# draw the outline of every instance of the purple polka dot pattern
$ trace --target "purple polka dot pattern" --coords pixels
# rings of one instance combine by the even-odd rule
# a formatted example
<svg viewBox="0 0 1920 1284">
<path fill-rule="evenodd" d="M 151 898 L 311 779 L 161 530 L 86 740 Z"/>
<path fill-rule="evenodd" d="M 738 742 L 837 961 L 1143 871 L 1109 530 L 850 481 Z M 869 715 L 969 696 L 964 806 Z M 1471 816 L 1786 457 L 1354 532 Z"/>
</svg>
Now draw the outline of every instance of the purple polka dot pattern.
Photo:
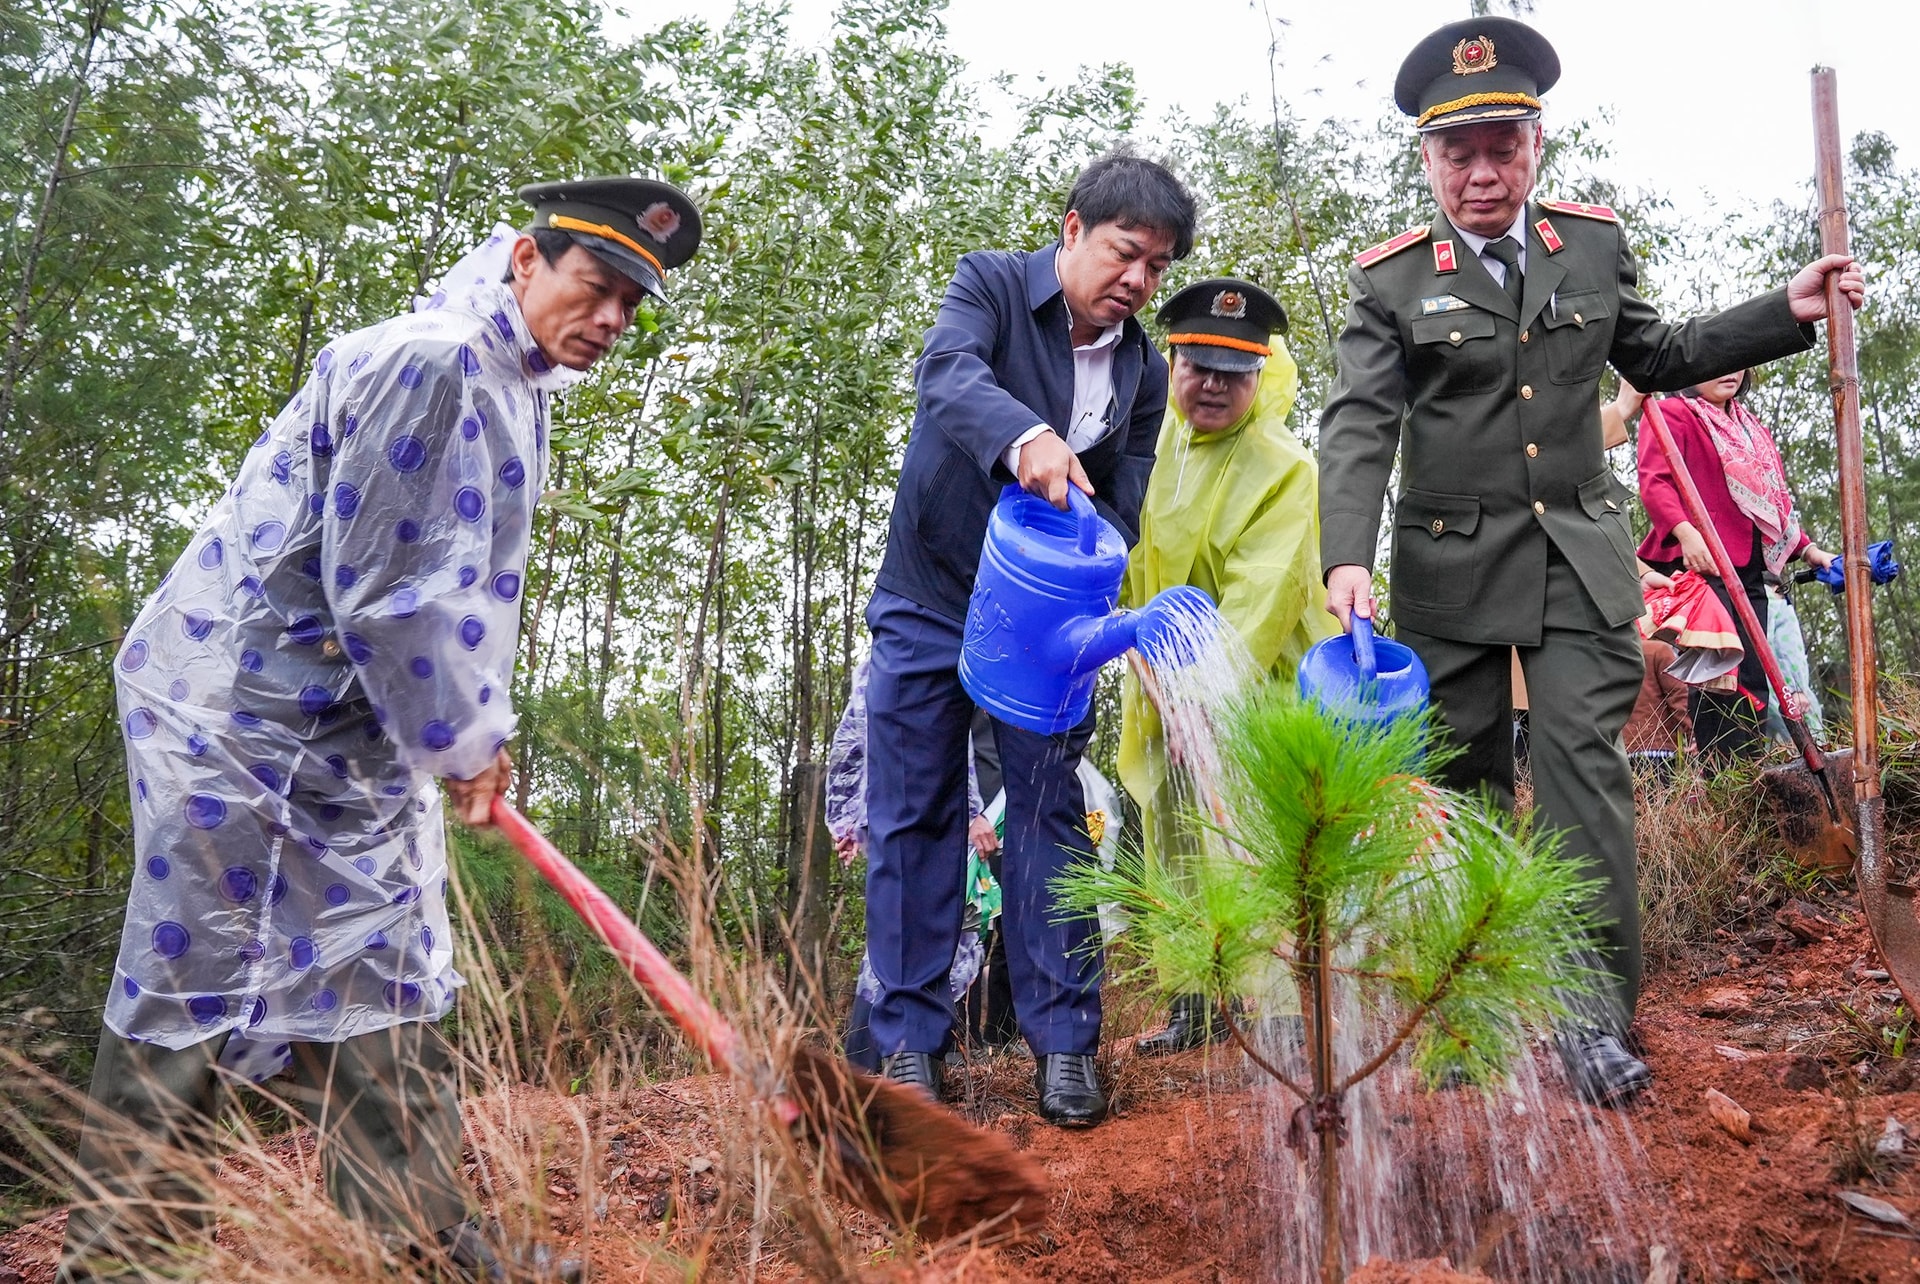
<svg viewBox="0 0 1920 1284">
<path fill-rule="evenodd" d="M 317 556 L 310 556 L 302 561 L 301 570 L 306 577 L 317 582 L 322 578 L 322 566 L 321 559 Z"/>
<path fill-rule="evenodd" d="M 331 989 L 322 989 L 314 995 L 311 1001 L 311 1005 L 316 1011 L 323 1012 L 331 1011 L 338 1006 L 338 995 Z"/>
<path fill-rule="evenodd" d="M 189 824 L 198 829 L 209 830 L 217 828 L 226 820 L 227 806 L 220 798 L 205 793 L 189 794 L 185 804 L 185 816 Z"/>
<path fill-rule="evenodd" d="M 325 634 L 325 628 L 316 616 L 304 615 L 295 619 L 288 627 L 287 634 L 290 640 L 301 645 L 314 645 L 320 642 Z"/>
<path fill-rule="evenodd" d="M 336 588 L 342 591 L 349 589 L 358 581 L 358 571 L 352 566 L 344 563 L 336 566 L 334 579 Z"/>
<path fill-rule="evenodd" d="M 241 578 L 237 586 L 239 591 L 256 600 L 265 596 L 265 590 L 262 581 L 256 576 L 249 575 Z"/>
<path fill-rule="evenodd" d="M 407 887 L 399 890 L 392 896 L 392 903 L 404 905 L 418 902 L 421 894 L 418 887 Z"/>
<path fill-rule="evenodd" d="M 451 747 L 455 742 L 456 738 L 453 728 L 443 720 L 434 719 L 423 725 L 421 736 L 422 744 L 431 751 L 442 751 Z"/>
<path fill-rule="evenodd" d="M 204 641 L 212 631 L 214 622 L 210 612 L 200 609 L 194 609 L 184 613 L 181 626 L 184 635 L 194 641 Z"/>
<path fill-rule="evenodd" d="M 537 374 L 544 374 L 550 372 L 552 367 L 549 361 L 541 350 L 536 347 L 532 347 L 527 350 L 525 359 L 527 367 Z"/>
<path fill-rule="evenodd" d="M 131 739 L 145 739 L 152 736 L 159 726 L 157 717 L 150 708 L 142 707 L 129 712 L 124 721 L 125 734 Z"/>
<path fill-rule="evenodd" d="M 256 963 L 265 957 L 265 943 L 256 938 L 244 942 L 236 952 L 238 958 L 247 963 Z"/>
<path fill-rule="evenodd" d="M 459 573 L 459 586 L 464 589 L 470 587 L 477 581 L 479 573 L 476 569 L 470 566 L 463 566 Z"/>
<path fill-rule="evenodd" d="M 276 794 L 280 792 L 282 781 L 280 773 L 273 765 L 265 763 L 255 763 L 249 767 L 249 773 L 270 792 Z"/>
<path fill-rule="evenodd" d="M 464 439 L 471 441 L 477 439 L 481 431 L 481 425 L 480 420 L 472 416 L 462 418 L 460 425 L 460 430 Z"/>
<path fill-rule="evenodd" d="M 325 423 L 313 423 L 310 433 L 310 448 L 313 455 L 320 458 L 330 457 L 333 452 L 333 442 L 329 426 Z"/>
<path fill-rule="evenodd" d="M 255 995 L 246 1002 L 248 1011 L 247 1024 L 249 1028 L 256 1028 L 264 1020 L 268 1010 L 268 1006 L 265 999 Z"/>
<path fill-rule="evenodd" d="M 323 378 L 329 374 L 334 363 L 334 355 L 331 348 L 326 348 L 321 351 L 316 362 L 315 370 L 316 374 Z"/>
<path fill-rule="evenodd" d="M 349 766 L 343 755 L 334 754 L 327 757 L 325 761 L 331 772 L 339 779 L 346 779 L 349 774 Z"/>
<path fill-rule="evenodd" d="M 322 514 L 326 506 L 325 497 L 316 491 L 307 497 L 307 506 L 310 514 L 316 516 Z"/>
<path fill-rule="evenodd" d="M 222 565 L 224 551 L 222 541 L 217 537 L 209 539 L 201 548 L 198 557 L 198 563 L 203 569 L 212 570 Z"/>
<path fill-rule="evenodd" d="M 491 318 L 502 339 L 512 340 L 514 336 L 514 329 L 511 321 L 504 311 L 495 311 Z"/>
<path fill-rule="evenodd" d="M 478 702 L 483 706 L 489 704 L 492 693 L 490 685 L 483 684 L 478 691 Z"/>
<path fill-rule="evenodd" d="M 191 692 L 189 684 L 183 679 L 176 679 L 169 684 L 168 691 L 169 698 L 179 702 L 187 699 Z"/>
<path fill-rule="evenodd" d="M 163 856 L 156 855 L 149 858 L 146 863 L 146 871 L 152 879 L 164 881 L 171 872 L 170 862 Z"/>
<path fill-rule="evenodd" d="M 270 465 L 270 475 L 274 481 L 283 486 L 290 484 L 292 458 L 290 453 L 284 450 L 276 453 L 273 458 Z M 259 543 L 256 532 L 256 546 Z"/>
<path fill-rule="evenodd" d="M 381 951 L 389 948 L 389 942 L 384 932 L 376 931 L 368 936 L 365 943 L 365 948 L 370 951 Z"/>
<path fill-rule="evenodd" d="M 253 543 L 256 550 L 269 553 L 276 551 L 284 544 L 287 529 L 284 523 L 277 521 L 265 521 L 255 527 L 252 534 Z"/>
<path fill-rule="evenodd" d="M 122 983 L 123 992 L 128 999 L 138 998 L 141 988 L 136 980 L 131 977 L 125 977 Z"/>
<path fill-rule="evenodd" d="M 299 694 L 298 701 L 301 712 L 310 717 L 317 717 L 326 711 L 333 703 L 332 693 L 326 688 L 318 685 L 310 685 L 303 688 Z"/>
<path fill-rule="evenodd" d="M 417 678 L 423 680 L 429 679 L 433 676 L 434 670 L 431 660 L 423 655 L 418 655 L 409 660 L 409 671 Z"/>
<path fill-rule="evenodd" d="M 233 722 L 242 726 L 251 727 L 260 725 L 262 721 L 261 717 L 252 711 L 241 709 L 231 711 L 230 717 Z"/>
<path fill-rule="evenodd" d="M 384 988 L 385 999 L 389 1006 L 396 1008 L 410 1006 L 417 1003 L 420 999 L 422 991 L 418 984 L 410 982 L 389 981 Z"/>
<path fill-rule="evenodd" d="M 377 867 L 373 858 L 364 855 L 357 858 L 352 862 L 356 870 L 364 875 L 371 876 Z"/>
<path fill-rule="evenodd" d="M 362 498 L 360 491 L 352 485 L 343 482 L 336 484 L 333 494 L 335 515 L 342 521 L 351 520 L 359 510 Z"/>
<path fill-rule="evenodd" d="M 351 896 L 350 890 L 343 884 L 336 883 L 328 886 L 324 894 L 326 900 L 329 905 L 336 907 L 345 905 L 349 900 Z"/>
<path fill-rule="evenodd" d="M 209 1025 L 222 1020 L 226 1014 L 226 1000 L 218 995 L 203 994 L 190 998 L 187 1003 L 188 1012 L 198 1024 Z"/>
<path fill-rule="evenodd" d="M 455 509 L 459 516 L 468 521 L 478 521 L 485 511 L 485 497 L 476 487 L 464 486 L 457 491 L 454 500 Z"/>
<path fill-rule="evenodd" d="M 365 665 L 374 658 L 374 650 L 363 638 L 353 633 L 346 633 L 343 638 L 344 647 L 349 658 L 354 664 Z"/>
<path fill-rule="evenodd" d="M 520 590 L 521 578 L 516 572 L 502 571 L 495 575 L 491 585 L 494 595 L 503 601 L 510 602 L 516 599 Z"/>
<path fill-rule="evenodd" d="M 459 348 L 458 353 L 463 375 L 470 377 L 477 376 L 482 373 L 482 366 L 479 358 L 470 345 L 462 344 Z"/>
<path fill-rule="evenodd" d="M 344 416 L 342 423 L 342 433 L 343 439 L 350 438 L 357 432 L 359 423 L 356 415 L 349 413 Z"/>
<path fill-rule="evenodd" d="M 468 615 L 461 620 L 458 627 L 458 635 L 462 644 L 469 650 L 477 649 L 487 633 L 483 622 L 478 616 Z"/>
<path fill-rule="evenodd" d="M 296 936 L 289 942 L 288 953 L 288 963 L 294 970 L 303 971 L 313 966 L 317 956 L 317 952 L 313 941 L 305 936 Z"/>
<path fill-rule="evenodd" d="M 388 461 L 395 470 L 403 474 L 412 474 L 425 465 L 428 451 L 425 444 L 418 437 L 407 435 L 395 439 L 388 449 Z"/>
<path fill-rule="evenodd" d="M 395 617 L 400 619 L 411 618 L 418 610 L 418 594 L 412 587 L 402 586 L 394 590 L 389 600 L 390 610 Z"/>
<path fill-rule="evenodd" d="M 395 537 L 402 544 L 412 544 L 418 542 L 421 536 L 422 530 L 418 522 L 410 518 L 403 518 L 395 525 Z"/>
<path fill-rule="evenodd" d="M 500 467 L 498 474 L 500 480 L 510 488 L 517 489 L 525 483 L 526 471 L 524 463 L 517 456 L 508 458 Z"/>
<path fill-rule="evenodd" d="M 149 653 L 148 643 L 143 640 L 136 640 L 126 645 L 120 657 L 120 668 L 126 672 L 136 672 L 147 663 Z"/>
<path fill-rule="evenodd" d="M 423 379 L 423 372 L 417 365 L 409 364 L 402 368 L 398 376 L 398 383 L 404 388 L 411 390 L 419 387 Z"/>
<path fill-rule="evenodd" d="M 269 882 L 266 903 L 270 906 L 277 906 L 286 896 L 288 889 L 288 882 L 284 875 L 275 873 Z"/>
<path fill-rule="evenodd" d="M 240 658 L 240 666 L 246 672 L 256 674 L 260 672 L 264 666 L 264 657 L 258 650 L 250 648 L 243 651 Z"/>
<path fill-rule="evenodd" d="M 224 870 L 219 881 L 219 891 L 225 899 L 236 904 L 243 904 L 253 899 L 258 889 L 258 878 L 250 868 L 235 865 Z"/>
<path fill-rule="evenodd" d="M 151 941 L 153 951 L 161 957 L 170 960 L 178 959 L 187 953 L 191 944 L 191 938 L 187 929 L 179 923 L 171 921 L 162 921 L 152 930 Z"/>
<path fill-rule="evenodd" d="M 187 748 L 192 755 L 196 757 L 202 756 L 207 750 L 209 746 L 208 740 L 196 731 L 188 735 L 186 742 Z"/>
<path fill-rule="evenodd" d="M 433 950 L 435 937 L 430 926 L 422 926 L 420 936 L 423 950 L 429 953 Z"/>
</svg>

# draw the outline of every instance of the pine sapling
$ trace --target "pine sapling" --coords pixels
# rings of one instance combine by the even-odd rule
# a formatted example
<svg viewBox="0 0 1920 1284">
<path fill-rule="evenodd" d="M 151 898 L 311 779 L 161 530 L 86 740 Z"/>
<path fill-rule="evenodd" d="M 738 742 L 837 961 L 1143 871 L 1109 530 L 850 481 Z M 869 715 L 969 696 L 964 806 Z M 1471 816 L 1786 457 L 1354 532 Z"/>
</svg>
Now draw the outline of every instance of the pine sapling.
<svg viewBox="0 0 1920 1284">
<path fill-rule="evenodd" d="M 1321 1279 L 1330 1284 L 1345 1278 L 1339 1203 L 1346 1094 L 1405 1049 L 1426 1083 L 1488 1084 L 1525 1050 L 1530 1033 L 1571 1017 L 1571 1008 L 1599 988 L 1600 979 L 1587 962 L 1595 884 L 1545 836 L 1522 836 L 1482 801 L 1436 789 L 1419 778 L 1441 755 L 1431 716 L 1382 727 L 1332 717 L 1279 684 L 1266 684 L 1230 704 L 1221 723 L 1221 796 L 1184 819 L 1195 835 L 1212 832 L 1224 842 L 1196 843 L 1180 878 L 1133 853 L 1108 870 L 1084 864 L 1055 884 L 1062 910 L 1091 913 L 1101 903 L 1118 903 L 1130 925 L 1109 951 L 1109 971 L 1142 976 L 1160 994 L 1206 993 L 1223 1013 L 1234 1041 L 1297 1100 L 1288 1139 L 1303 1150 L 1314 1135 L 1321 1225 Z M 1233 1014 L 1233 997 L 1256 990 L 1277 961 L 1300 995 L 1307 1062 L 1304 1076 L 1264 1057 Z M 1337 1056 L 1335 1030 L 1349 1022 L 1371 1043 L 1348 1065 Z"/>
</svg>

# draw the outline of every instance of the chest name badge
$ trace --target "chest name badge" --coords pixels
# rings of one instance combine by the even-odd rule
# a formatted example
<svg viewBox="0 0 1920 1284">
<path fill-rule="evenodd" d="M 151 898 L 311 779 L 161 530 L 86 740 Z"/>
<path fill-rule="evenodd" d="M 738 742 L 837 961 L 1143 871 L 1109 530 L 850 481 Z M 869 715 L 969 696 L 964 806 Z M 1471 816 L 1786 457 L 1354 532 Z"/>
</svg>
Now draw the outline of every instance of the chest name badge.
<svg viewBox="0 0 1920 1284">
<path fill-rule="evenodd" d="M 1432 247 L 1435 273 L 1444 274 L 1456 272 L 1458 268 L 1453 240 L 1441 240 L 1435 242 Z"/>
<path fill-rule="evenodd" d="M 1420 300 L 1421 315 L 1426 316 L 1471 308 L 1471 304 L 1467 301 L 1451 294 L 1427 297 Z"/>
</svg>

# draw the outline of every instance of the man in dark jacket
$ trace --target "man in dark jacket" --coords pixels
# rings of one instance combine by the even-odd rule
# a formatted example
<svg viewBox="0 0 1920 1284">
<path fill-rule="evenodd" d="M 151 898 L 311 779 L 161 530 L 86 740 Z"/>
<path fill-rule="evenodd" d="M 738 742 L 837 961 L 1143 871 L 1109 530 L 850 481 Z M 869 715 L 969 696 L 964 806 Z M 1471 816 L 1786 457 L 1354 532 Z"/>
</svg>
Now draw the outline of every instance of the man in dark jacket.
<svg viewBox="0 0 1920 1284">
<path fill-rule="evenodd" d="M 982 251 L 961 258 L 915 372 L 919 394 L 876 588 L 870 604 L 868 949 L 881 990 L 870 1023 L 885 1075 L 939 1097 L 939 1058 L 949 1039 L 954 1014 L 945 986 L 962 921 L 967 731 L 973 708 L 957 677 L 964 622 L 990 511 L 1001 488 L 1012 481 L 1066 509 L 1068 486 L 1077 486 L 1132 543 L 1166 400 L 1167 367 L 1134 317 L 1153 295 L 1166 268 L 1191 250 L 1196 218 L 1193 199 L 1166 168 L 1122 150 L 1093 163 L 1074 184 L 1057 243 L 1030 253 Z M 1036 1057 L 1041 1114 L 1053 1123 L 1086 1127 L 1103 1117 L 1107 1105 L 1093 1068 L 1100 1026 L 1099 962 L 1092 919 L 1056 920 L 1047 883 L 1088 843 L 1075 769 L 1094 723 L 1091 717 L 1068 733 L 1048 737 L 995 721 L 1007 795 L 1003 924 L 1009 976 L 1021 1029 Z"/>
<path fill-rule="evenodd" d="M 1781 288 L 1713 316 L 1669 325 L 1637 293 L 1637 267 L 1616 214 L 1604 206 L 1532 198 L 1542 147 L 1539 96 L 1558 79 L 1558 57 L 1540 34 L 1510 18 L 1476 18 L 1448 25 L 1422 39 L 1400 68 L 1395 99 L 1422 132 L 1422 159 L 1439 208 L 1431 221 L 1361 254 L 1350 274 L 1351 303 L 1337 349 L 1338 378 L 1321 423 L 1319 493 L 1329 609 L 1347 626 L 1353 613 L 1372 616 L 1371 577 L 1383 496 L 1398 453 L 1403 487 L 1394 510 L 1391 599 L 1396 634 L 1422 657 L 1449 737 L 1464 751 L 1441 772 L 1452 788 L 1487 787 L 1512 806 L 1511 653 L 1517 647 L 1531 698 L 1531 763 L 1537 824 L 1564 832 L 1563 851 L 1588 863 L 1601 883 L 1599 959 L 1615 982 L 1594 1013 L 1562 1032 L 1561 1047 L 1576 1091 L 1608 1105 L 1637 1095 L 1651 1076 L 1623 1042 L 1641 975 L 1631 779 L 1620 736 L 1643 677 L 1633 620 L 1643 611 L 1622 488 L 1604 460 L 1597 384 L 1608 362 L 1638 388 L 1670 390 L 1810 347 L 1830 272 L 1856 307 L 1864 294 L 1859 269 L 1841 255 L 1817 260 Z"/>
</svg>

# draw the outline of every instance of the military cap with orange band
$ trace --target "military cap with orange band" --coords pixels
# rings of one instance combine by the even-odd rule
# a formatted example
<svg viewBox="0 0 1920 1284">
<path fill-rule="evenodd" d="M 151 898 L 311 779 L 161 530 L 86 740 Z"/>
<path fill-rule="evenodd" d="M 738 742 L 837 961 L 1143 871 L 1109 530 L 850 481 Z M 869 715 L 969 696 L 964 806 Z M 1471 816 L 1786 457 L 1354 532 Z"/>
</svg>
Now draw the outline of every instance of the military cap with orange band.
<svg viewBox="0 0 1920 1284">
<path fill-rule="evenodd" d="M 649 179 L 620 176 L 530 184 L 517 190 L 520 199 L 535 207 L 530 228 L 564 231 L 577 243 L 657 297 L 663 298 L 666 272 L 692 258 L 701 238 L 701 216 L 689 196 L 669 184 Z"/>
<path fill-rule="evenodd" d="M 1168 343 L 1195 365 L 1230 372 L 1245 372 L 1260 369 L 1271 354 L 1271 336 L 1285 333 L 1289 322 L 1283 307 L 1269 292 L 1251 282 L 1236 278 L 1218 277 L 1192 283 L 1174 294 L 1157 313 L 1157 321 L 1168 329 Z"/>
<path fill-rule="evenodd" d="M 1528 25 L 1509 18 L 1485 17 L 1452 22 L 1423 38 L 1405 58 L 1396 77 L 1394 93 L 1397 106 L 1414 120 L 1422 133 L 1474 123 L 1539 119 L 1542 106 L 1540 96 L 1558 82 L 1560 63 L 1551 43 Z"/>
</svg>

